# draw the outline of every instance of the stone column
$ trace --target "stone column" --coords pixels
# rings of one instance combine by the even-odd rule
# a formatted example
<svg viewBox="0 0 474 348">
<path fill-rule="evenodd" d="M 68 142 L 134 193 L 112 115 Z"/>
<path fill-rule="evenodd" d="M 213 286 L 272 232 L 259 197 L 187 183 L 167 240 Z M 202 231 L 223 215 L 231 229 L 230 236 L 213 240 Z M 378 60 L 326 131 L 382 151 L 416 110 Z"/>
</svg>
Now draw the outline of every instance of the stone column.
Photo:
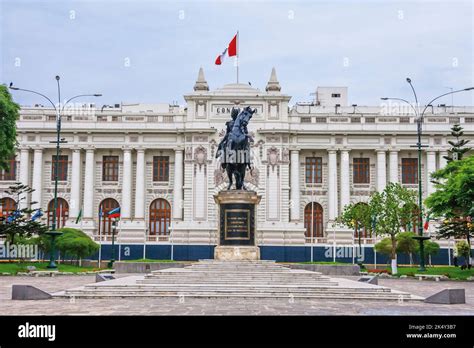
<svg viewBox="0 0 474 348">
<path fill-rule="evenodd" d="M 427 153 L 427 195 L 429 195 L 434 192 L 434 186 L 430 179 L 431 173 L 435 172 L 436 170 L 436 152 L 432 150 L 428 150 Z"/>
<path fill-rule="evenodd" d="M 182 204 L 183 198 L 183 149 L 177 149 L 175 150 L 174 178 L 173 201 L 173 219 L 181 220 L 183 217 L 182 211 L 183 203 Z"/>
<path fill-rule="evenodd" d="M 88 148 L 86 151 L 85 171 L 84 190 L 84 215 L 83 215 L 85 219 L 93 219 L 94 203 L 94 192 L 95 170 L 95 163 L 94 148 Z"/>
<path fill-rule="evenodd" d="M 76 219 L 79 213 L 81 205 L 81 175 L 82 171 L 81 169 L 82 165 L 81 160 L 81 150 L 78 148 L 74 148 L 72 154 L 72 159 L 71 182 L 71 189 L 70 210 L 69 217 L 72 219 Z"/>
<path fill-rule="evenodd" d="M 398 161 L 398 152 L 396 151 L 390 151 L 389 159 L 390 163 L 390 174 L 389 181 L 394 183 L 398 183 L 399 182 L 398 175 L 399 170 Z"/>
<path fill-rule="evenodd" d="M 121 215 L 121 219 L 126 219 L 124 220 L 130 219 L 131 215 L 131 199 L 132 189 L 131 185 L 132 181 L 132 169 L 131 148 L 123 148 L 123 169 L 122 190 L 122 194 Z"/>
<path fill-rule="evenodd" d="M 290 167 L 291 172 L 290 183 L 291 187 L 290 188 L 291 195 L 290 200 L 291 200 L 290 204 L 290 208 L 291 214 L 290 216 L 291 220 L 300 220 L 300 191 L 299 168 L 299 150 L 291 150 Z"/>
<path fill-rule="evenodd" d="M 334 221 L 338 214 L 337 203 L 338 203 L 337 182 L 337 155 L 336 150 L 328 150 L 328 189 L 329 195 L 328 199 L 329 215 L 329 220 Z"/>
<path fill-rule="evenodd" d="M 350 203 L 350 179 L 349 181 L 350 175 L 349 154 L 349 150 L 341 150 L 340 174 L 340 202 L 341 200 L 340 208 L 343 212 L 344 207 Z"/>
<path fill-rule="evenodd" d="M 38 202 L 32 205 L 32 209 L 37 209 L 42 207 L 42 197 L 43 165 L 43 148 L 36 148 L 34 151 L 33 175 L 32 180 L 32 187 L 34 190 L 32 193 L 32 202 Z"/>
<path fill-rule="evenodd" d="M 385 188 L 387 180 L 386 173 L 386 154 L 384 150 L 379 150 L 381 151 L 377 151 L 377 191 L 382 192 Z"/>
<path fill-rule="evenodd" d="M 20 155 L 20 163 L 19 182 L 20 182 L 24 185 L 29 185 L 29 178 L 30 164 L 29 149 L 27 148 L 21 148 Z M 27 208 L 28 196 L 24 196 L 26 197 L 19 197 L 21 198 L 25 198 L 20 200 L 19 207 L 20 209 Z"/>
<path fill-rule="evenodd" d="M 444 168 L 447 164 L 447 160 L 443 157 L 448 156 L 448 152 L 446 151 L 440 151 L 439 154 L 439 169 L 440 169 Z"/>
<path fill-rule="evenodd" d="M 145 201 L 145 149 L 137 149 L 136 179 L 135 200 L 135 212 L 134 219 L 144 219 L 145 211 L 144 207 Z"/>
</svg>

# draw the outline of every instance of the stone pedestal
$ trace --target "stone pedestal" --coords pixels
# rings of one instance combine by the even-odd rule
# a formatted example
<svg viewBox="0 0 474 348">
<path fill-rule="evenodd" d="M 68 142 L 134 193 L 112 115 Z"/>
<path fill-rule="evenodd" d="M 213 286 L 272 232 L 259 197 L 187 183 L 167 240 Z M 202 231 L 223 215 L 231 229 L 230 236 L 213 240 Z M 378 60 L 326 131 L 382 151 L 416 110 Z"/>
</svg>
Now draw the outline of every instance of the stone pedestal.
<svg viewBox="0 0 474 348">
<path fill-rule="evenodd" d="M 218 244 L 215 249 L 214 258 L 218 260 L 260 260 L 260 252 L 258 247 L 255 242 L 255 232 L 256 228 L 255 223 L 256 211 L 256 207 L 261 198 L 255 191 L 236 190 L 220 191 L 214 198 L 219 207 L 219 222 L 218 229 L 219 233 Z"/>
</svg>

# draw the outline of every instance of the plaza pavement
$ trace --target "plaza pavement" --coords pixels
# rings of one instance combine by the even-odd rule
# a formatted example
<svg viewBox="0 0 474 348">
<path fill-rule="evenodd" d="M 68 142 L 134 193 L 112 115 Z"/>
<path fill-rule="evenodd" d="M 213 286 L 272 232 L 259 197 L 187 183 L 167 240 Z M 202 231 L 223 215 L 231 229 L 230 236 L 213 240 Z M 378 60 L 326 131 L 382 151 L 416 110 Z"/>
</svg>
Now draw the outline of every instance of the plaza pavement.
<svg viewBox="0 0 474 348">
<path fill-rule="evenodd" d="M 466 304 L 458 305 L 439 305 L 420 302 L 399 303 L 395 301 L 346 300 L 290 299 L 220 299 L 184 298 L 184 302 L 177 298 L 145 298 L 77 299 L 73 302 L 68 299 L 56 299 L 37 301 L 11 301 L 11 288 L 13 284 L 26 284 L 35 286 L 47 292 L 55 292 L 95 282 L 95 275 L 84 275 L 82 276 L 30 277 L 22 277 L 4 276 L 0 277 L 0 315 L 447 315 L 474 315 L 474 282 L 442 281 L 421 281 L 413 279 L 379 279 L 379 285 L 425 297 L 447 288 L 464 288 L 466 292 Z M 125 277 L 133 274 L 120 274 L 116 277 Z M 358 277 L 344 277 L 355 281 Z"/>
</svg>

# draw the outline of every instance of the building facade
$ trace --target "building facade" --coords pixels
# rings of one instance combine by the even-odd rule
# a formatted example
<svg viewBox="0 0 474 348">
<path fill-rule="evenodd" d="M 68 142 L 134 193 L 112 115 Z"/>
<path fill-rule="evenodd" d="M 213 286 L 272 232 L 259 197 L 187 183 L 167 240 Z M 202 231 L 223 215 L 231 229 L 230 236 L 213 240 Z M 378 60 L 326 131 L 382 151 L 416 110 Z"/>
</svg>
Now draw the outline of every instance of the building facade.
<svg viewBox="0 0 474 348">
<path fill-rule="evenodd" d="M 334 222 L 346 204 L 367 201 L 372 192 L 383 189 L 389 182 L 398 182 L 409 188 L 417 189 L 416 121 L 412 109 L 393 103 L 372 107 L 347 105 L 347 87 L 319 88 L 314 102 L 289 105 L 291 97 L 283 93 L 274 68 L 264 91 L 242 84 L 229 84 L 211 91 L 201 68 L 192 92 L 184 96 L 186 106 L 162 104 L 120 104 L 98 108 L 88 105 L 66 109 L 62 119 L 62 137 L 66 142 L 62 144 L 58 167 L 59 225 L 79 228 L 104 245 L 102 258 L 110 251 L 112 221 L 107 215 L 108 211 L 120 206 L 121 217 L 117 230 L 117 241 L 121 258 L 139 258 L 143 257 L 189 259 L 210 258 L 218 239 L 217 212 L 214 196 L 219 190 L 225 189 L 228 181 L 215 155 L 232 108 L 250 105 L 257 110 L 248 127 L 253 140 L 252 147 L 253 170 L 247 172 L 245 186 L 263 196 L 258 207 L 256 242 L 261 248 L 263 258 L 291 261 L 325 258 L 324 248 L 358 243 L 358 233 L 362 233 L 363 242 L 370 250 L 376 238 L 367 231 L 355 232 Z M 18 181 L 29 185 L 35 190 L 24 204 L 34 202 L 46 212 L 43 218 L 50 224 L 52 219 L 54 184 L 56 114 L 53 109 L 40 106 L 22 107 L 18 128 L 19 151 L 12 161 L 12 171 L 0 175 L 1 204 L 4 214 L 14 209 L 14 203 L 6 192 L 9 186 Z M 434 190 L 429 174 L 445 165 L 451 126 L 457 122 L 464 127 L 465 137 L 474 141 L 474 107 L 439 106 L 430 107 L 424 117 L 423 131 L 422 179 L 424 197 Z M 434 234 L 436 229 L 432 223 L 429 232 Z M 441 242 L 444 248 L 449 248 L 448 242 Z"/>
</svg>

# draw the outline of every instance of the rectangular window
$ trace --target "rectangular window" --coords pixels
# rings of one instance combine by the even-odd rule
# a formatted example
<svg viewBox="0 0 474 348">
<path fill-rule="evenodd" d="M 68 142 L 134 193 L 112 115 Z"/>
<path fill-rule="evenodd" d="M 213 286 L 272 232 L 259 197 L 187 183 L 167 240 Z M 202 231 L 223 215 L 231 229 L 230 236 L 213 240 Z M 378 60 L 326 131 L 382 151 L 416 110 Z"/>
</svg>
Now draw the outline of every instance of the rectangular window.
<svg viewBox="0 0 474 348">
<path fill-rule="evenodd" d="M 370 159 L 368 158 L 354 158 L 353 161 L 353 183 L 356 184 L 365 184 L 370 183 Z"/>
<path fill-rule="evenodd" d="M 320 157 L 306 157 L 305 170 L 306 183 L 322 183 L 322 158 Z"/>
<path fill-rule="evenodd" d="M 66 155 L 60 155 L 58 158 L 58 181 L 67 181 L 68 163 L 68 156 Z M 56 157 L 55 154 L 52 157 L 52 165 L 51 180 L 54 181 L 55 179 Z"/>
<path fill-rule="evenodd" d="M 418 180 L 418 159 L 416 158 L 402 158 L 402 183 L 405 184 L 416 184 Z"/>
<path fill-rule="evenodd" d="M 102 171 L 102 181 L 118 181 L 119 171 L 119 156 L 103 156 Z"/>
<path fill-rule="evenodd" d="M 167 156 L 154 156 L 153 159 L 153 181 L 169 181 L 169 157 Z"/>
<path fill-rule="evenodd" d="M 16 167 L 17 169 L 16 159 L 17 158 L 13 157 L 8 161 L 9 169 L 7 170 L 0 170 L 0 180 L 3 181 L 12 181 L 16 180 Z"/>
<path fill-rule="evenodd" d="M 341 96 L 342 95 L 338 93 L 334 93 L 330 96 L 332 96 L 332 98 L 340 98 Z"/>
</svg>

